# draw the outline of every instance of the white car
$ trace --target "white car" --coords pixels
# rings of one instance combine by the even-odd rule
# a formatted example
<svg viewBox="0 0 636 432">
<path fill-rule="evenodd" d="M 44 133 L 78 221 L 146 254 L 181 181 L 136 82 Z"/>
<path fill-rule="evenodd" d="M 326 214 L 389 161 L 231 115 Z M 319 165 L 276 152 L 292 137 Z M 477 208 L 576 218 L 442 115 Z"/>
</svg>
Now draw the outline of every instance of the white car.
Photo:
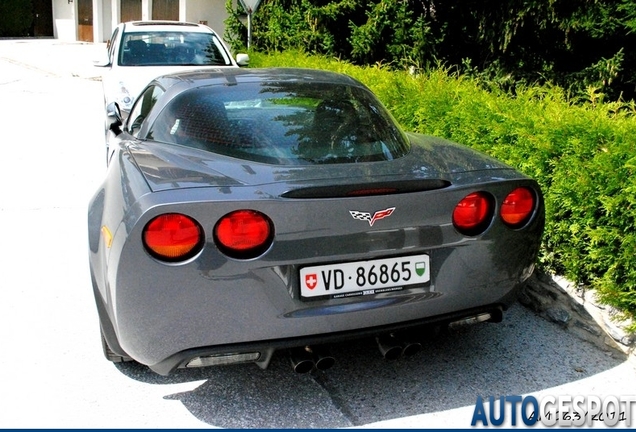
<svg viewBox="0 0 636 432">
<path fill-rule="evenodd" d="M 123 115 L 127 116 L 133 104 L 134 100 L 147 84 L 157 76 L 190 69 L 237 68 L 248 64 L 250 58 L 245 54 L 238 54 L 236 59 L 232 58 L 230 51 L 221 38 L 210 27 L 194 23 L 171 21 L 134 21 L 119 24 L 115 29 L 107 46 L 107 57 L 95 64 L 105 69 L 102 78 L 105 106 L 113 102 L 117 103 Z"/>
</svg>

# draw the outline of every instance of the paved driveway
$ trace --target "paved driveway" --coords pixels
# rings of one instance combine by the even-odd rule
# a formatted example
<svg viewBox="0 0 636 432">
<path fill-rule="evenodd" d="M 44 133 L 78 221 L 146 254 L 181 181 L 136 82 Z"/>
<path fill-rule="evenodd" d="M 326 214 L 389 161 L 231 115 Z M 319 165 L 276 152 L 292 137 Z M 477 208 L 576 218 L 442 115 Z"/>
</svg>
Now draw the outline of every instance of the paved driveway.
<svg viewBox="0 0 636 432">
<path fill-rule="evenodd" d="M 96 310 L 93 302 L 87 263 L 86 204 L 104 174 L 102 98 L 98 72 L 90 63 L 104 45 L 62 43 L 54 40 L 0 41 L 0 119 L 2 127 L 0 170 L 0 264 L 2 295 L 0 303 L 0 380 L 3 396 L 0 405 L 0 427 L 99 428 L 297 427 L 301 428 L 364 427 L 469 427 L 477 397 L 516 395 L 627 395 L 636 393 L 636 370 L 620 353 L 602 350 L 579 339 L 521 306 L 513 307 L 500 325 L 486 324 L 429 341 L 419 355 L 393 362 L 383 361 L 373 341 L 334 346 L 336 365 L 330 370 L 310 375 L 294 375 L 286 358 L 278 354 L 265 372 L 250 364 L 178 372 L 166 379 L 134 364 L 114 366 L 102 358 Z"/>
</svg>

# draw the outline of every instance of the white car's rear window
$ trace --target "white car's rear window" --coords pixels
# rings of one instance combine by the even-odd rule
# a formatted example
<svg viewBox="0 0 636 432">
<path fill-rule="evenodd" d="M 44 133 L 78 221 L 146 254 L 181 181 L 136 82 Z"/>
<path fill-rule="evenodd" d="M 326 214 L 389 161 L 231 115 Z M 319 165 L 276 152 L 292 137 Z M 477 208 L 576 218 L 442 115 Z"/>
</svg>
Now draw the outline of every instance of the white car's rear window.
<svg viewBox="0 0 636 432">
<path fill-rule="evenodd" d="M 178 32 L 150 31 L 148 32 L 137 32 L 125 33 L 122 38 L 121 48 L 118 61 L 120 66 L 159 66 L 182 65 L 209 65 L 228 66 L 232 65 L 230 57 L 216 36 L 211 33 L 189 32 Z"/>
</svg>

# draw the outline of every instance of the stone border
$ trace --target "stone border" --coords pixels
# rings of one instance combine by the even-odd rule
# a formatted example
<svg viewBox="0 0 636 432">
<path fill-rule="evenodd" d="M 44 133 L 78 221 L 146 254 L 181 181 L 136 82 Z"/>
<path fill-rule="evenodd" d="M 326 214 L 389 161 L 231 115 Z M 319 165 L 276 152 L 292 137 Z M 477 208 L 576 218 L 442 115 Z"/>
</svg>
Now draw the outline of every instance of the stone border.
<svg viewBox="0 0 636 432">
<path fill-rule="evenodd" d="M 557 324 L 582 339 L 594 344 L 604 351 L 614 350 L 621 351 L 636 367 L 636 334 L 627 334 L 622 327 L 629 322 L 620 322 L 616 320 L 617 311 L 609 306 L 600 304 L 596 299 L 594 291 L 577 285 L 559 276 L 550 275 L 536 271 L 527 282 L 519 295 L 519 302 L 542 317 Z"/>
</svg>

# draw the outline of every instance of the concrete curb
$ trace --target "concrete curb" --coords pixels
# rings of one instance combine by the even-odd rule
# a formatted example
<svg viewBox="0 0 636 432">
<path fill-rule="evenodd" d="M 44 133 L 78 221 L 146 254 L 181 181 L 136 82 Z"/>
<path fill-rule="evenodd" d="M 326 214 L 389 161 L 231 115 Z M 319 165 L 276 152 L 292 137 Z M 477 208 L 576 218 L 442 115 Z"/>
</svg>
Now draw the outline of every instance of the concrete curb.
<svg viewBox="0 0 636 432">
<path fill-rule="evenodd" d="M 621 353 L 636 367 L 636 334 L 629 334 L 623 329 L 627 322 L 621 322 L 617 320 L 615 310 L 609 306 L 598 303 L 593 290 L 582 288 L 562 277 L 535 272 L 528 281 L 519 296 L 520 303 L 547 320 L 555 323 L 581 339 L 591 343 L 603 350 Z"/>
</svg>

